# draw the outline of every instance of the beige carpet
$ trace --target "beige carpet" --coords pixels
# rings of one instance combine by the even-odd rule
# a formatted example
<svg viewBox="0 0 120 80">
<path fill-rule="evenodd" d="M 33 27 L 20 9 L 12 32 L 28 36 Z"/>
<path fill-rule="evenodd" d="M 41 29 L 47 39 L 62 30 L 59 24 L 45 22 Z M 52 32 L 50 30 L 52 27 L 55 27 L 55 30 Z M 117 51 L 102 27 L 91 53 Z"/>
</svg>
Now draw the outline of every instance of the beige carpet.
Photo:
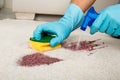
<svg viewBox="0 0 120 80">
<path fill-rule="evenodd" d="M 101 39 L 101 40 L 97 42 L 100 43 L 104 42 L 107 47 L 90 52 L 86 51 L 77 51 L 75 52 L 68 50 L 63 49 L 63 48 L 51 51 L 44 53 L 45 54 L 54 57 L 59 58 L 64 60 L 65 61 L 58 62 L 50 65 L 46 65 L 31 67 L 22 67 L 16 64 L 16 61 L 21 57 L 27 54 L 31 54 L 37 51 L 35 51 L 28 48 L 28 40 L 30 36 L 31 36 L 33 31 L 38 24 L 45 23 L 43 22 L 38 22 L 40 21 L 34 22 L 36 21 L 16 20 L 1 20 L 0 23 L 0 80 L 120 80 L 120 40 L 118 39 L 113 38 L 105 34 L 98 33 L 94 35 L 93 36 L 89 35 L 89 30 L 85 32 L 81 32 L 79 29 L 73 32 L 67 40 L 67 41 L 78 40 L 80 36 L 80 40 L 88 40 Z M 89 53 L 95 53 L 92 55 L 88 56 Z"/>
</svg>

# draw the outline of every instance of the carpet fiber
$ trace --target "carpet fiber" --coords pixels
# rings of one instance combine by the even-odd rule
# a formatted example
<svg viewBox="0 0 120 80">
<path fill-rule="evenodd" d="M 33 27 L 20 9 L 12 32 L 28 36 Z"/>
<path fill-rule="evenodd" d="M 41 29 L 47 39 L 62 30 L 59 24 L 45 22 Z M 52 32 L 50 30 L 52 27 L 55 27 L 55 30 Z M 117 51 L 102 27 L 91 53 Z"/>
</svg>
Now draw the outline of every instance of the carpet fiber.
<svg viewBox="0 0 120 80">
<path fill-rule="evenodd" d="M 30 54 L 37 52 L 38 51 L 32 50 L 28 47 L 29 45 L 28 41 L 29 39 L 32 35 L 33 30 L 35 29 L 38 24 L 41 24 L 45 22 L 34 21 L 20 20 L 1 20 L 0 23 L 0 80 L 120 80 L 120 40 L 118 39 L 113 38 L 108 35 L 100 33 L 99 32 L 94 35 L 90 35 L 88 30 L 85 32 L 81 31 L 78 29 L 71 33 L 70 37 L 66 40 L 68 42 L 78 40 L 91 40 L 102 39 L 97 42 L 97 43 L 101 43 L 104 42 L 106 46 L 105 48 L 97 49 L 93 51 L 89 52 L 90 51 L 74 51 L 68 50 L 63 48 L 51 51 L 45 52 L 44 54 L 49 56 L 54 57 L 61 59 L 63 59 L 63 61 L 57 62 L 49 65 L 45 65 L 30 67 L 26 67 L 20 66 L 16 63 L 18 59 L 19 59 L 24 56 Z M 88 56 L 90 53 L 94 53 L 92 55 Z"/>
</svg>

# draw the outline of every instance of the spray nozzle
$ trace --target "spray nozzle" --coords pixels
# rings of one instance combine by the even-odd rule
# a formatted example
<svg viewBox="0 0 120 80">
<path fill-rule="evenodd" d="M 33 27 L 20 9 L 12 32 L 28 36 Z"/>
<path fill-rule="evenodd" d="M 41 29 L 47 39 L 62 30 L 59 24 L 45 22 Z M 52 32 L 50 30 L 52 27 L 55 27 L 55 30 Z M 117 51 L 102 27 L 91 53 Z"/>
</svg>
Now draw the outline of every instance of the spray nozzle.
<svg viewBox="0 0 120 80">
<path fill-rule="evenodd" d="M 91 7 L 88 11 L 85 17 L 80 29 L 84 31 L 86 30 L 87 26 L 91 26 L 92 24 L 95 20 L 99 14 L 95 11 L 94 7 Z"/>
</svg>

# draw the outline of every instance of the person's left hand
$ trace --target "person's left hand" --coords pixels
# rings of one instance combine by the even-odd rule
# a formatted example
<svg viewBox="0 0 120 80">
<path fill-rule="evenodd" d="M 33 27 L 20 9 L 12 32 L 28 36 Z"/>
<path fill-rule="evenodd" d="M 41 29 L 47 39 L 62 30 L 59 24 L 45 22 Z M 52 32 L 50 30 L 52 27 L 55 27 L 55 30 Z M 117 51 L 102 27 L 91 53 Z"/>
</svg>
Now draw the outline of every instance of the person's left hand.
<svg viewBox="0 0 120 80">
<path fill-rule="evenodd" d="M 100 32 L 108 34 L 116 37 L 120 36 L 120 4 L 116 4 L 118 5 L 114 5 L 107 8 L 101 11 L 100 14 L 94 22 L 90 28 L 90 34 L 93 34 L 97 32 L 97 31 L 101 31 Z"/>
</svg>

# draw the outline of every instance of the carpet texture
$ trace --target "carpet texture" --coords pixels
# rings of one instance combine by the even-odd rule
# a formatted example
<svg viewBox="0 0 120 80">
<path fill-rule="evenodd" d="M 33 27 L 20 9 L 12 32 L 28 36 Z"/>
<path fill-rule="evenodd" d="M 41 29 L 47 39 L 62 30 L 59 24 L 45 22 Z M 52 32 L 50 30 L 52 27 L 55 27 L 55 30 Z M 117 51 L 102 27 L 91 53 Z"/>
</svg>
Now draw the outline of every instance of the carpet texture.
<svg viewBox="0 0 120 80">
<path fill-rule="evenodd" d="M 31 50 L 28 46 L 29 46 L 29 42 L 28 44 L 29 39 L 32 35 L 33 30 L 35 29 L 38 24 L 46 23 L 44 22 L 34 21 L 20 20 L 11 20 L 7 19 L 9 20 L 1 20 L 0 23 L 0 80 L 120 80 L 120 40 L 118 39 L 113 38 L 108 35 L 101 33 L 99 33 L 99 32 L 94 35 L 90 35 L 89 33 L 89 29 L 85 32 L 81 31 L 78 29 L 71 33 L 70 37 L 66 40 L 67 42 L 79 40 L 91 40 L 102 39 L 97 42 L 97 43 L 101 43 L 104 42 L 106 46 L 105 48 L 97 49 L 93 51 L 89 52 L 90 51 L 74 51 L 68 50 L 63 48 L 51 51 L 45 52 L 44 54 L 49 56 L 54 57 L 61 59 L 63 59 L 63 61 L 57 62 L 53 64 L 49 65 L 45 65 L 30 67 L 22 67 L 17 64 L 17 60 L 24 56 L 28 54 L 31 54 L 36 52 L 35 50 Z M 94 53 L 92 55 L 88 56 L 90 53 Z"/>
</svg>

